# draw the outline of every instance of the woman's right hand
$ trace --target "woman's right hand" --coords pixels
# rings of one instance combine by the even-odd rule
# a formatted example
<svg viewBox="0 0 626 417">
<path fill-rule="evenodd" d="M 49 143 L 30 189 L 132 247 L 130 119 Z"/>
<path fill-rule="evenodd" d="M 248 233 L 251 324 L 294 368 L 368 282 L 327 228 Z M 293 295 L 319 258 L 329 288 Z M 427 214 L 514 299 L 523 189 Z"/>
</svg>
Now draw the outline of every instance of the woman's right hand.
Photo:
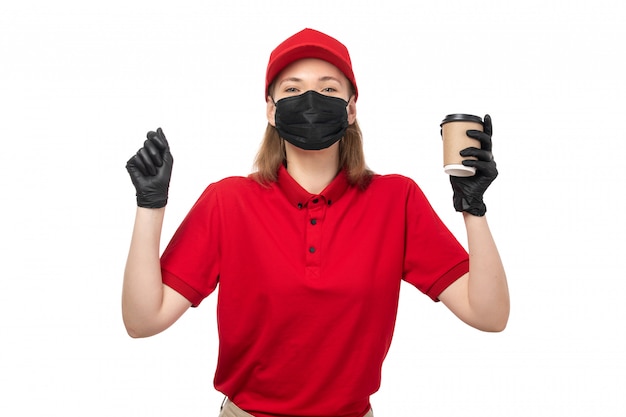
<svg viewBox="0 0 626 417">
<path fill-rule="evenodd" d="M 167 205 L 169 185 L 173 164 L 173 158 L 166 138 L 161 128 L 158 128 L 156 132 L 152 131 L 147 133 L 147 139 L 135 155 L 128 160 L 126 168 L 136 189 L 137 206 L 147 208 L 161 208 Z"/>
</svg>

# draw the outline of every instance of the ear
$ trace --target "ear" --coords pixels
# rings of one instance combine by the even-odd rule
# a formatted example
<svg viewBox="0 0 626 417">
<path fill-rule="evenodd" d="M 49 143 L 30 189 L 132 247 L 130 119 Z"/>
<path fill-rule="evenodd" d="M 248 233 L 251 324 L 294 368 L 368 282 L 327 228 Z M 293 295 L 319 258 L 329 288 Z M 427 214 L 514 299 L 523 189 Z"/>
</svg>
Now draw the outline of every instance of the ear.
<svg viewBox="0 0 626 417">
<path fill-rule="evenodd" d="M 275 117 L 276 107 L 273 100 L 270 95 L 269 97 L 268 95 L 266 102 L 266 116 L 269 124 L 275 127 Z"/>
<path fill-rule="evenodd" d="M 356 114 L 357 114 L 355 101 L 354 96 L 351 96 L 348 103 L 347 109 L 348 117 L 348 121 L 349 125 L 352 125 L 356 120 Z"/>
</svg>

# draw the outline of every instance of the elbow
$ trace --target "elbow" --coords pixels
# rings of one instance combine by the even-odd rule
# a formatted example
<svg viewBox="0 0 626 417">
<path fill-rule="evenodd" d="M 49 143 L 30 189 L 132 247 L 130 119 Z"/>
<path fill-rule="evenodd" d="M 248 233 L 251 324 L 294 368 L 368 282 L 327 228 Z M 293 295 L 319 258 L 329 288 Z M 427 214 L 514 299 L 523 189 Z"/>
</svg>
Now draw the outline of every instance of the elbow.
<svg viewBox="0 0 626 417">
<path fill-rule="evenodd" d="M 121 312 L 122 320 L 126 331 L 129 336 L 134 339 L 146 338 L 159 332 L 154 331 L 151 321 L 147 315 L 142 313 L 136 309 L 130 308 L 128 304 L 123 302 Z"/>
<path fill-rule="evenodd" d="M 142 334 L 134 324 L 125 308 L 122 305 L 122 320 L 126 331 L 128 335 L 129 336 L 134 339 L 143 337 L 143 335 Z"/>
<path fill-rule="evenodd" d="M 147 329 L 138 329 L 134 327 L 132 327 L 127 324 L 125 324 L 125 326 L 127 333 L 131 338 L 135 339 L 146 338 L 154 335 L 158 333 L 158 332 L 151 331 Z"/>
<path fill-rule="evenodd" d="M 471 327 L 484 332 L 491 333 L 498 333 L 504 331 L 507 325 L 508 319 L 508 315 L 503 317 L 493 317 L 493 316 L 486 318 L 487 317 L 482 318 L 474 317 L 473 319 L 460 317 L 465 323 Z"/>
<path fill-rule="evenodd" d="M 497 323 L 480 328 L 480 330 L 490 333 L 498 333 L 502 332 L 506 329 L 507 323 L 505 322 L 503 323 Z"/>
<path fill-rule="evenodd" d="M 123 320 L 126 331 L 129 336 L 134 339 L 146 338 L 158 333 L 140 321 L 133 320 L 125 315 L 123 315 Z"/>
<path fill-rule="evenodd" d="M 145 315 L 139 316 L 123 315 L 123 320 L 126 331 L 129 336 L 134 339 L 145 338 L 156 335 L 168 328 L 171 323 L 167 323 L 153 317 L 146 317 Z"/>
<path fill-rule="evenodd" d="M 491 320 L 487 321 L 476 327 L 480 330 L 491 333 L 497 333 L 502 332 L 506 329 L 508 322 L 509 315 L 507 310 L 506 314 L 499 315 L 498 317 L 492 317 Z"/>
<path fill-rule="evenodd" d="M 130 324 L 127 320 L 124 320 L 124 325 L 127 333 L 131 338 L 135 339 L 147 337 L 146 335 L 135 327 Z"/>
<path fill-rule="evenodd" d="M 125 325 L 127 333 L 131 338 L 136 339 L 147 337 L 148 336 L 144 334 L 140 332 L 139 332 L 133 328 L 130 327 Z"/>
<path fill-rule="evenodd" d="M 496 333 L 503 332 L 507 326 L 510 314 L 510 301 L 508 295 L 504 300 L 493 307 L 495 307 L 483 312 L 479 321 L 480 325 L 476 327 L 485 332 Z"/>
</svg>

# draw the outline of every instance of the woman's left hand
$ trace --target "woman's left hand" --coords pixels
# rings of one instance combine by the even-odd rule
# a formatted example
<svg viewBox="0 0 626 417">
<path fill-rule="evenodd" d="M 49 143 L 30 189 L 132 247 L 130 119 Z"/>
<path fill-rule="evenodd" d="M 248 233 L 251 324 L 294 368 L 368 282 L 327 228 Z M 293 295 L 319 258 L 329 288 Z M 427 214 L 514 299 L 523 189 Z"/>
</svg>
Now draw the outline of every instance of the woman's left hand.
<svg viewBox="0 0 626 417">
<path fill-rule="evenodd" d="M 467 212 L 476 216 L 483 216 L 486 212 L 486 206 L 483 201 L 483 196 L 488 187 L 498 175 L 495 161 L 492 152 L 492 124 L 490 115 L 486 114 L 484 118 L 484 131 L 474 130 L 469 130 L 465 133 L 470 137 L 479 141 L 481 145 L 480 149 L 474 147 L 470 147 L 462 150 L 460 154 L 465 157 L 470 156 L 476 157 L 478 160 L 464 160 L 463 165 L 476 168 L 476 172 L 474 176 L 466 177 L 460 177 L 450 176 L 450 180 L 453 190 L 453 202 L 455 210 L 461 212 Z"/>
</svg>

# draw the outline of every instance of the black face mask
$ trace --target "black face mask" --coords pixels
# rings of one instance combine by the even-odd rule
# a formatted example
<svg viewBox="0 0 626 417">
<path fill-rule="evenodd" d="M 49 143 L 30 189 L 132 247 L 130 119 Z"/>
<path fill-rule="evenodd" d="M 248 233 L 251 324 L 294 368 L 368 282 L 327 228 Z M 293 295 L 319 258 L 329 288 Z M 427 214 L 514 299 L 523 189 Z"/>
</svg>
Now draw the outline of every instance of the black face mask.
<svg viewBox="0 0 626 417">
<path fill-rule="evenodd" d="M 275 117 L 275 124 L 280 136 L 295 146 L 305 150 L 319 150 L 324 149 L 332 145 L 342 138 L 348 126 L 347 102 L 341 98 L 326 96 L 311 90 L 297 96 L 284 98 L 275 103 L 276 108 Z"/>
</svg>

